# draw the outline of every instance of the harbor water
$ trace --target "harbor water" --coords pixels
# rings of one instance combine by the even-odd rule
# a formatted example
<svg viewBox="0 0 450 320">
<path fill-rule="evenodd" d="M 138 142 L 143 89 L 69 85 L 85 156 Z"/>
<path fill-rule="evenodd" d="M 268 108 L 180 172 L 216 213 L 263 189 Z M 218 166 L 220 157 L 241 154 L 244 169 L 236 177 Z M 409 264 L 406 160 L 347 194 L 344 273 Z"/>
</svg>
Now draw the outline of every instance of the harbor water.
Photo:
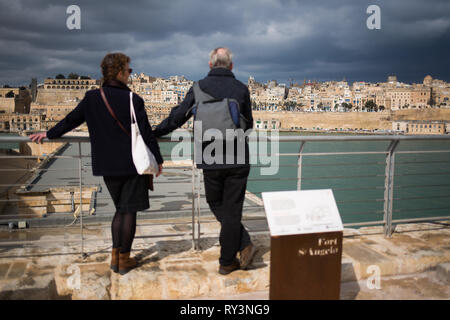
<svg viewBox="0 0 450 320">
<path fill-rule="evenodd" d="M 343 223 L 354 223 L 383 220 L 385 186 L 386 154 L 367 154 L 340 155 L 302 156 L 301 190 L 322 189 L 332 189 Z M 450 152 L 438 153 L 397 153 L 395 157 L 393 204 L 393 219 L 399 219 L 448 216 L 450 212 Z M 261 198 L 261 192 L 297 190 L 298 172 L 298 155 L 282 155 L 286 154 L 298 154 L 301 142 L 280 142 L 279 147 L 279 168 L 275 175 L 262 175 L 260 166 L 266 166 L 259 161 L 252 167 L 246 189 Z M 388 150 L 390 141 L 344 141 L 340 142 L 306 142 L 302 153 L 357 152 L 383 152 Z M 401 141 L 395 151 L 423 151 L 450 150 L 450 141 Z M 174 143 L 161 143 L 161 150 L 166 156 L 171 154 Z M 293 136 L 320 135 L 324 133 L 286 133 L 279 134 Z M 269 144 L 267 152 L 270 156 L 271 149 Z M 347 134 L 335 133 L 335 135 L 349 135 Z"/>
<path fill-rule="evenodd" d="M 343 223 L 354 223 L 383 220 L 385 186 L 386 154 L 354 154 L 350 155 L 306 155 L 302 156 L 301 179 L 301 190 L 322 189 L 332 189 Z M 450 152 L 431 153 L 396 153 L 394 170 L 393 219 L 401 219 L 448 216 L 450 212 Z M 300 142 L 281 142 L 278 147 L 278 165 L 275 175 L 262 175 L 262 167 L 270 167 L 275 163 L 262 163 L 258 154 L 250 154 L 256 159 L 250 173 L 247 190 L 261 198 L 261 192 L 298 190 L 298 154 L 300 147 Z M 384 152 L 389 148 L 390 141 L 348 141 L 330 142 L 306 142 L 302 153 L 357 152 Z M 450 150 L 450 141 L 401 141 L 395 151 L 425 151 Z M 165 160 L 171 160 L 172 150 L 177 146 L 177 142 L 161 142 L 160 147 Z M 279 133 L 283 135 L 320 135 L 324 133 Z M 18 143 L 0 145 L 1 149 L 18 148 Z M 267 152 L 272 160 L 274 156 L 269 142 Z M 90 155 L 90 147 L 84 146 L 83 155 Z M 77 184 L 78 175 L 74 170 L 73 185 Z M 262 151 L 259 145 L 252 145 L 250 149 Z M 87 168 L 90 172 L 90 158 L 85 158 Z M 78 167 L 75 162 L 67 167 Z M 348 135 L 340 132 L 334 135 Z"/>
</svg>

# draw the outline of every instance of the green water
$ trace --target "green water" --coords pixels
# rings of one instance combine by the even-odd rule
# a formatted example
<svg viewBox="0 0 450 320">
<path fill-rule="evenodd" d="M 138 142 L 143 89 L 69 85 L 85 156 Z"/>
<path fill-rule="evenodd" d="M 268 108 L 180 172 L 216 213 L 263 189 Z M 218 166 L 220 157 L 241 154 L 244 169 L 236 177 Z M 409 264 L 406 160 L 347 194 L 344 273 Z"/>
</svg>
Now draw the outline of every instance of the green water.
<svg viewBox="0 0 450 320">
<path fill-rule="evenodd" d="M 302 179 L 301 186 L 302 190 L 315 189 L 332 189 L 343 223 L 351 223 L 383 220 L 386 156 L 382 154 L 372 154 L 368 155 L 346 155 L 304 156 L 302 162 Z M 450 215 L 450 152 L 445 153 L 413 154 L 396 154 L 395 161 L 393 219 L 432 217 Z M 276 175 L 263 176 L 259 167 L 253 166 L 250 173 L 247 189 L 261 198 L 261 192 L 270 191 L 282 191 L 297 190 L 298 156 L 279 156 L 279 169 Z M 306 142 L 303 153 L 322 152 L 387 151 L 390 141 L 356 142 Z M 434 150 L 443 149 L 450 150 L 450 141 L 401 141 L 396 151 Z M 300 146 L 300 142 L 281 142 L 279 148 L 279 153 L 298 153 Z M 174 144 L 162 143 L 161 148 L 163 154 L 168 155 Z M 286 133 L 285 135 L 301 135 L 297 133 Z"/>
</svg>

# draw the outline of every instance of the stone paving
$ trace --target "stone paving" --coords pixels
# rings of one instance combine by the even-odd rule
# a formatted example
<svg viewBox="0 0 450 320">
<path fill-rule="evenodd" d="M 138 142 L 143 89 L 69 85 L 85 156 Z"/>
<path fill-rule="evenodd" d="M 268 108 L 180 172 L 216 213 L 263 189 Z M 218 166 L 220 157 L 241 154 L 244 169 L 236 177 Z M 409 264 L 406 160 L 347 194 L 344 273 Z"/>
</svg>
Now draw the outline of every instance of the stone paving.
<svg viewBox="0 0 450 320">
<path fill-rule="evenodd" d="M 183 224 L 154 225 L 154 221 L 140 221 L 136 239 L 133 245 L 133 254 L 139 259 L 139 267 L 122 276 L 111 272 L 109 268 L 111 245 L 108 240 L 101 240 L 109 231 L 109 225 L 86 226 L 85 252 L 89 255 L 84 259 L 80 254 L 80 243 L 64 243 L 69 237 L 48 229 L 44 234 L 41 229 L 38 239 L 47 241 L 30 246 L 0 247 L 0 299 L 241 299 L 268 299 L 270 262 L 270 236 L 263 232 L 251 232 L 252 239 L 260 249 L 250 270 L 238 270 L 226 276 L 218 275 L 218 224 L 214 222 L 203 223 L 200 250 L 193 249 L 189 233 L 191 226 L 187 219 Z M 356 229 L 345 229 L 344 236 L 341 281 L 341 299 L 450 299 L 450 223 L 399 224 L 392 238 L 384 238 L 381 226 Z M 368 280 L 372 274 L 369 268 L 372 264 L 379 267 L 381 279 L 379 289 L 370 287 Z M 6 239 L 5 234 L 34 233 L 33 229 L 0 232 L 0 239 Z M 174 234 L 165 238 L 151 237 L 151 234 Z M 184 235 L 175 235 L 181 230 L 187 231 Z M 251 230 L 251 220 L 246 227 Z"/>
</svg>

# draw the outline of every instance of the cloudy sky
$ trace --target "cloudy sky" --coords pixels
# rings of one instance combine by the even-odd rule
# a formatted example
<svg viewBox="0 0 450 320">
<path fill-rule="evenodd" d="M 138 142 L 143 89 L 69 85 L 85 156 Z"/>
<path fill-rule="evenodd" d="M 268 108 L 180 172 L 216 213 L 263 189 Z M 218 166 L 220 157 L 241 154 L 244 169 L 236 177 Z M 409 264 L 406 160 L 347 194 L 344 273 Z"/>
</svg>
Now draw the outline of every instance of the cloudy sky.
<svg viewBox="0 0 450 320">
<path fill-rule="evenodd" d="M 421 82 L 426 74 L 450 82 L 450 1 L 446 0 L 232 0 L 223 1 L 203 0 L 104 0 L 0 0 L 0 85 L 28 85 L 33 76 L 40 82 L 59 73 L 68 74 L 72 72 L 97 78 L 101 77 L 99 66 L 102 57 L 108 52 L 124 52 L 132 58 L 131 67 L 136 71 L 155 76 L 184 75 L 189 79 L 196 80 L 204 77 L 208 70 L 208 52 L 216 46 L 227 46 L 233 51 L 236 77 L 245 83 L 251 74 L 259 83 L 274 79 L 280 82 L 301 82 L 305 79 L 316 80 L 380 81 L 384 81 L 389 74 L 394 74 L 403 82 Z M 67 6 L 77 4 L 81 10 L 81 30 L 69 30 L 65 24 L 70 15 L 66 13 Z M 366 23 L 370 15 L 366 11 L 369 5 L 378 5 L 381 10 L 381 30 L 368 30 Z"/>
</svg>

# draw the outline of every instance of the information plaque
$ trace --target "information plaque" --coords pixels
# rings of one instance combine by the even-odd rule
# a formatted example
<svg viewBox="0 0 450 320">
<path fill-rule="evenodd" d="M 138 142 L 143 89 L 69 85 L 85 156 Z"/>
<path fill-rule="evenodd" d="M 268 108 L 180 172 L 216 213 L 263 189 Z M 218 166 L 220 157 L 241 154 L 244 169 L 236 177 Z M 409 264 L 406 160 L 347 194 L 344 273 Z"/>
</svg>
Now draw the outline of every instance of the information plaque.
<svg viewBox="0 0 450 320">
<path fill-rule="evenodd" d="M 340 299 L 340 291 L 343 226 L 333 194 L 331 189 L 319 190 L 290 191 L 282 192 L 266 192 L 262 194 L 271 237 L 270 290 L 269 295 L 270 299 L 282 300 L 309 299 Z"/>
<path fill-rule="evenodd" d="M 331 189 L 322 189 L 320 190 L 286 191 L 276 192 L 263 192 L 262 195 L 270 232 L 272 236 L 312 233 L 321 232 L 342 231 L 343 227 L 340 215 Z"/>
</svg>

